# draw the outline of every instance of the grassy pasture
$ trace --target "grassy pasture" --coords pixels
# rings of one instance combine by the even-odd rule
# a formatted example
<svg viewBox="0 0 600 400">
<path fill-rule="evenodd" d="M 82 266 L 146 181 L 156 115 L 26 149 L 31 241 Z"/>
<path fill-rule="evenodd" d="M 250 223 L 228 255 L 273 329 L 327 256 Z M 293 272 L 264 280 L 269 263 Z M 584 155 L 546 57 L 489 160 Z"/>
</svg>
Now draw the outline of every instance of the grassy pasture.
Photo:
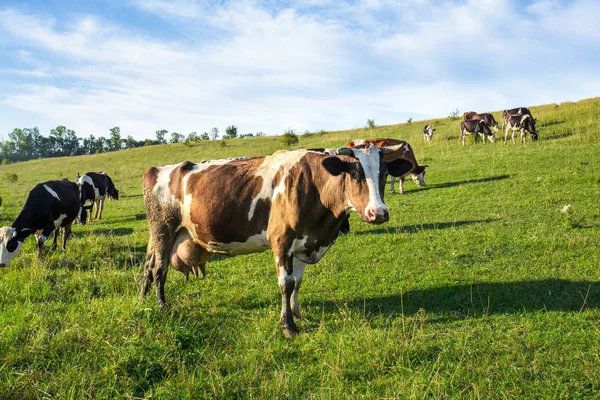
<svg viewBox="0 0 600 400">
<path fill-rule="evenodd" d="M 66 250 L 38 259 L 31 238 L 9 268 L 0 270 L 0 399 L 225 398 L 476 398 L 600 398 L 600 97 L 579 102 L 530 107 L 537 118 L 541 141 L 524 145 L 482 144 L 460 146 L 459 121 L 443 119 L 301 137 L 297 148 L 340 146 L 352 138 L 387 137 L 407 139 L 414 146 L 419 162 L 429 164 L 426 187 L 419 188 L 407 179 L 405 196 L 385 194 L 392 218 L 386 225 L 372 226 L 351 217 L 352 233 L 340 237 L 321 262 L 307 268 L 299 302 L 305 319 L 299 323 L 302 333 L 292 341 L 283 338 L 279 324 L 280 297 L 271 252 L 232 258 L 215 257 L 207 266 L 207 278 L 185 281 L 183 275 L 171 269 L 166 285 L 167 309 L 158 313 L 154 292 L 141 302 L 137 299 L 148 233 L 141 190 L 141 175 L 148 166 L 233 156 L 269 154 L 282 147 L 277 137 L 229 140 L 224 148 L 218 142 L 166 145 L 98 155 L 40 160 L 0 167 L 0 224 L 9 226 L 19 211 L 29 190 L 38 182 L 102 170 L 111 174 L 122 199 L 106 203 L 103 221 L 76 227 Z M 423 144 L 422 127 L 429 122 L 437 128 L 432 144 Z M 18 182 L 2 180 L 7 173 L 18 173 Z"/>
</svg>

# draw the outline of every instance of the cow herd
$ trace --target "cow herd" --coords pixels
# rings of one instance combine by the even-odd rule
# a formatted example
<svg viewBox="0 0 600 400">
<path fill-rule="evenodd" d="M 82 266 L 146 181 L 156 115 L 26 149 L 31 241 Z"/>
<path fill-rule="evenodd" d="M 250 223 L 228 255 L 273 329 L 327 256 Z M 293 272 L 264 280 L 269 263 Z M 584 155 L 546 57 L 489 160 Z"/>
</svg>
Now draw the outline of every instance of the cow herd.
<svg viewBox="0 0 600 400">
<path fill-rule="evenodd" d="M 411 144 L 401 140 L 377 138 L 351 140 L 345 147 L 333 149 L 324 148 L 276 152 L 269 156 L 231 158 L 194 163 L 187 161 L 178 164 L 148 168 L 143 175 L 142 184 L 149 234 L 140 296 L 144 298 L 154 284 L 159 307 L 165 306 L 165 285 L 169 265 L 186 276 L 205 274 L 205 265 L 213 253 L 231 256 L 272 250 L 281 294 L 281 324 L 285 337 L 292 337 L 298 332 L 294 318 L 301 318 L 298 296 L 306 264 L 316 264 L 334 243 L 339 234 L 349 231 L 349 213 L 356 210 L 363 222 L 377 225 L 389 220 L 389 211 L 383 200 L 387 174 L 391 176 L 390 192 L 394 192 L 395 177 L 400 179 L 399 191 L 404 194 L 404 178 L 410 173 L 416 185 L 423 185 L 426 166 L 417 163 Z M 90 172 L 72 182 L 66 179 L 40 183 L 31 190 L 21 211 L 12 226 L 0 228 L 0 266 L 7 266 L 20 251 L 25 239 L 32 234 L 36 237 L 39 256 L 43 255 L 43 243 L 54 232 L 53 248 L 57 246 L 58 230 L 64 229 L 62 247 L 64 251 L 73 221 L 82 224 L 101 218 L 105 198 L 118 199 L 118 192 L 111 178 L 104 172 Z M 492 129 L 497 130 L 498 126 L 492 115 L 472 113 L 461 122 L 462 142 L 469 133 L 494 141 Z M 526 131 L 536 140 L 535 122 L 527 108 L 504 111 L 503 122 L 506 127 L 505 142 L 509 131 Z M 425 141 L 431 142 L 435 129 L 428 124 L 423 130 Z"/>
<path fill-rule="evenodd" d="M 532 141 L 537 141 L 538 137 L 538 132 L 536 128 L 536 121 L 533 117 L 529 109 L 524 107 L 503 110 L 502 119 L 502 131 L 504 131 L 504 144 L 507 144 L 509 131 L 513 131 L 511 137 L 514 144 L 516 131 L 520 131 L 520 143 L 525 143 L 527 134 L 530 134 Z M 462 145 L 466 146 L 466 137 L 472 133 L 474 136 L 474 142 L 476 142 L 478 137 L 482 138 L 484 145 L 486 138 L 493 143 L 496 137 L 494 133 L 498 131 L 498 124 L 492 114 L 488 113 L 478 113 L 474 111 L 463 112 L 460 128 L 460 136 Z M 430 142 L 432 134 L 430 125 L 426 125 L 423 131 L 426 142 Z"/>
</svg>

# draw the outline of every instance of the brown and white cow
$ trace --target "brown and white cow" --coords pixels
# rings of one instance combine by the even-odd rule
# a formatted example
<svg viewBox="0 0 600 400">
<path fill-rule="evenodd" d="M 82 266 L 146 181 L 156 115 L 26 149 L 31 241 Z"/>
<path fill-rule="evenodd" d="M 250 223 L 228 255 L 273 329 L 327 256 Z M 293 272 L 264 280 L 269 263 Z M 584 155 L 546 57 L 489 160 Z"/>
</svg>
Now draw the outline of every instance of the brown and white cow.
<svg viewBox="0 0 600 400">
<path fill-rule="evenodd" d="M 472 117 L 473 120 L 484 120 L 496 133 L 498 130 L 498 124 L 495 119 L 493 115 L 489 113 L 479 113 L 481 114 L 477 114 Z"/>
<path fill-rule="evenodd" d="M 432 139 L 433 135 L 433 132 L 436 130 L 430 125 L 425 125 L 425 127 L 423 129 L 424 139 L 426 143 L 430 143 Z"/>
<path fill-rule="evenodd" d="M 462 145 L 466 147 L 466 137 L 470 134 L 474 134 L 474 143 L 476 143 L 478 136 L 481 136 L 485 145 L 486 136 L 493 144 L 495 141 L 495 135 L 492 131 L 487 123 L 483 120 L 478 120 L 470 119 L 461 122 L 461 137 Z"/>
<path fill-rule="evenodd" d="M 514 144 L 515 142 L 515 131 L 520 130 L 521 133 L 520 138 L 520 143 L 525 143 L 527 133 L 530 133 L 533 142 L 538 140 L 538 131 L 536 130 L 535 121 L 531 115 L 527 114 L 523 115 L 519 114 L 517 115 L 513 115 L 507 118 L 506 124 L 506 128 L 504 138 L 504 144 L 508 143 L 507 142 L 509 130 L 512 130 L 512 134 L 511 137 Z"/>
<path fill-rule="evenodd" d="M 390 193 L 394 193 L 395 179 L 399 177 L 399 190 L 400 194 L 404 194 L 404 181 L 406 176 L 410 173 L 414 182 L 419 186 L 425 186 L 425 182 L 424 178 L 425 172 L 425 168 L 429 166 L 428 164 L 419 165 L 417 161 L 412 148 L 408 142 L 402 140 L 382 138 L 373 138 L 369 139 L 354 139 L 345 144 L 347 148 L 356 148 L 371 144 L 381 148 L 385 148 L 399 145 L 398 149 L 384 156 L 385 161 L 392 161 L 397 159 L 401 160 L 405 160 L 411 163 L 413 167 L 405 173 L 400 175 L 395 175 L 390 172 L 391 177 L 390 184 Z"/>
<path fill-rule="evenodd" d="M 49 181 L 37 185 L 30 191 L 23 207 L 11 227 L 0 227 L 0 267 L 8 266 L 14 257 L 18 255 L 26 238 L 35 233 L 39 257 L 43 256 L 43 246 L 50 234 L 54 231 L 53 249 L 57 246 L 58 231 L 64 227 L 62 250 L 66 250 L 66 243 L 71 231 L 71 223 L 79 216 L 84 224 L 86 217 L 86 210 L 80 206 L 78 185 L 65 179 L 61 180 Z"/>
<path fill-rule="evenodd" d="M 472 119 L 473 116 L 477 114 L 477 112 L 475 111 L 468 111 L 464 113 L 463 113 L 462 117 L 462 121 Z"/>
<path fill-rule="evenodd" d="M 190 271 L 197 276 L 199 269 L 203 274 L 205 264 L 214 252 L 231 256 L 265 251 L 270 248 L 273 252 L 282 300 L 281 319 L 284 335 L 291 338 L 298 331 L 293 317 L 301 318 L 298 303 L 298 293 L 306 265 L 318 262 L 337 238 L 341 224 L 351 210 L 356 210 L 364 222 L 379 224 L 389 220 L 388 208 L 383 201 L 383 186 L 386 173 L 402 174 L 412 168 L 412 164 L 403 160 L 384 161 L 383 154 L 395 150 L 372 147 L 361 149 L 340 149 L 335 156 L 307 150 L 279 152 L 270 156 L 244 159 L 214 160 L 196 164 L 189 161 L 174 165 L 148 168 L 143 177 L 143 189 L 150 234 L 147 250 L 141 296 L 145 296 L 155 282 L 159 307 L 165 304 L 164 288 L 169 263 L 187 277 Z"/>
</svg>

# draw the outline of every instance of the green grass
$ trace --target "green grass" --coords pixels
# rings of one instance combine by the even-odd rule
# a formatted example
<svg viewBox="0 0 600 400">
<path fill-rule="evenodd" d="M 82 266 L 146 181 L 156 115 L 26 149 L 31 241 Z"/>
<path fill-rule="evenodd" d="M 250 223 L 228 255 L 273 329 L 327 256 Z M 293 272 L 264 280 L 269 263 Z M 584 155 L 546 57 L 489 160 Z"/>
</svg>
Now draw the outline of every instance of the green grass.
<svg viewBox="0 0 600 400">
<path fill-rule="evenodd" d="M 0 167 L 0 225 L 11 225 L 30 189 L 39 182 L 102 169 L 110 174 L 120 192 L 120 200 L 107 202 L 103 221 L 76 227 L 65 253 L 55 252 L 40 261 L 31 238 L 9 268 L 0 270 L 0 399 L 224 398 L 438 398 L 562 398 L 581 399 L 600 398 L 600 98 L 573 103 L 530 108 L 538 120 L 541 141 L 524 145 L 482 144 L 460 146 L 458 121 L 443 119 L 301 137 L 295 148 L 340 146 L 352 138 L 381 137 L 403 138 L 412 143 L 419 162 L 430 164 L 423 189 L 407 180 L 405 196 L 385 194 L 392 218 L 382 227 L 364 224 L 353 214 L 351 234 L 341 236 L 320 263 L 307 268 L 299 302 L 305 318 L 299 325 L 302 333 L 292 341 L 283 338 L 279 324 L 280 296 L 271 252 L 231 258 L 215 257 L 207 266 L 207 278 L 185 280 L 183 275 L 171 269 L 166 285 L 167 309 L 158 313 L 154 293 L 141 302 L 138 295 L 148 234 L 141 191 L 141 176 L 146 167 L 190 160 L 268 154 L 282 147 L 279 137 L 227 140 L 227 148 L 216 142 L 159 146 L 98 155 L 40 160 Z M 437 129 L 432 144 L 424 145 L 421 130 L 426 123 L 433 123 Z M 1 179 L 9 172 L 19 175 L 16 183 Z M 565 214 L 560 210 L 569 203 L 572 207 Z"/>
</svg>

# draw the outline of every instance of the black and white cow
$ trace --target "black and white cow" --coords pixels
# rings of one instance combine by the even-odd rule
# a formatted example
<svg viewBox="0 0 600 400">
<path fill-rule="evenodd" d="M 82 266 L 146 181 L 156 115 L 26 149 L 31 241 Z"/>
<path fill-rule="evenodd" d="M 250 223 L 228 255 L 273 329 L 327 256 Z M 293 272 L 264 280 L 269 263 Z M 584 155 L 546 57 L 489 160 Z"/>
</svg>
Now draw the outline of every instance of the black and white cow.
<svg viewBox="0 0 600 400">
<path fill-rule="evenodd" d="M 83 223 L 86 218 L 86 211 L 81 205 L 79 198 L 79 189 L 77 184 L 65 179 L 41 183 L 35 186 L 29 193 L 24 206 L 11 227 L 0 227 L 0 267 L 8 266 L 14 257 L 18 255 L 26 238 L 34 233 L 37 239 L 38 254 L 41 258 L 43 245 L 51 233 L 54 232 L 53 249 L 57 246 L 58 231 L 64 227 L 62 250 L 65 250 L 67 240 L 71 232 L 71 224 L 78 216 Z"/>
<path fill-rule="evenodd" d="M 481 114 L 477 114 L 472 117 L 473 120 L 484 120 L 496 133 L 498 130 L 498 124 L 495 119 L 493 115 L 489 113 L 479 113 Z"/>
<path fill-rule="evenodd" d="M 507 109 L 509 110 L 504 110 L 502 116 L 502 131 L 505 128 L 508 118 L 514 115 L 528 115 L 532 116 L 531 112 L 528 108 L 524 107 L 517 107 L 519 108 Z"/>
<path fill-rule="evenodd" d="M 520 138 L 520 143 L 526 143 L 526 134 L 530 133 L 532 141 L 538 141 L 538 132 L 535 126 L 535 119 L 531 115 L 527 114 L 524 115 L 518 114 L 509 117 L 506 122 L 506 128 L 504 138 L 504 144 L 508 143 L 507 142 L 509 130 L 512 130 L 512 134 L 511 137 L 514 144 L 515 142 L 515 131 L 520 130 L 521 133 Z"/>
<path fill-rule="evenodd" d="M 118 191 L 115 187 L 111 178 L 105 172 L 88 172 L 77 181 L 79 182 L 81 195 L 80 200 L 83 206 L 87 201 L 91 201 L 90 210 L 90 222 L 94 219 L 101 219 L 106 197 L 116 200 L 118 200 Z M 95 216 L 93 212 L 95 204 Z"/>
<path fill-rule="evenodd" d="M 482 119 L 480 120 L 469 119 L 461 122 L 461 138 L 463 146 L 466 146 L 466 136 L 470 134 L 474 134 L 474 143 L 477 140 L 477 136 L 481 136 L 485 145 L 486 136 L 493 144 L 495 141 L 495 135 L 486 121 Z"/>
<path fill-rule="evenodd" d="M 433 132 L 436 130 L 430 125 L 425 125 L 424 130 L 423 128 L 424 139 L 426 143 L 432 142 L 431 141 L 433 136 Z"/>
</svg>

